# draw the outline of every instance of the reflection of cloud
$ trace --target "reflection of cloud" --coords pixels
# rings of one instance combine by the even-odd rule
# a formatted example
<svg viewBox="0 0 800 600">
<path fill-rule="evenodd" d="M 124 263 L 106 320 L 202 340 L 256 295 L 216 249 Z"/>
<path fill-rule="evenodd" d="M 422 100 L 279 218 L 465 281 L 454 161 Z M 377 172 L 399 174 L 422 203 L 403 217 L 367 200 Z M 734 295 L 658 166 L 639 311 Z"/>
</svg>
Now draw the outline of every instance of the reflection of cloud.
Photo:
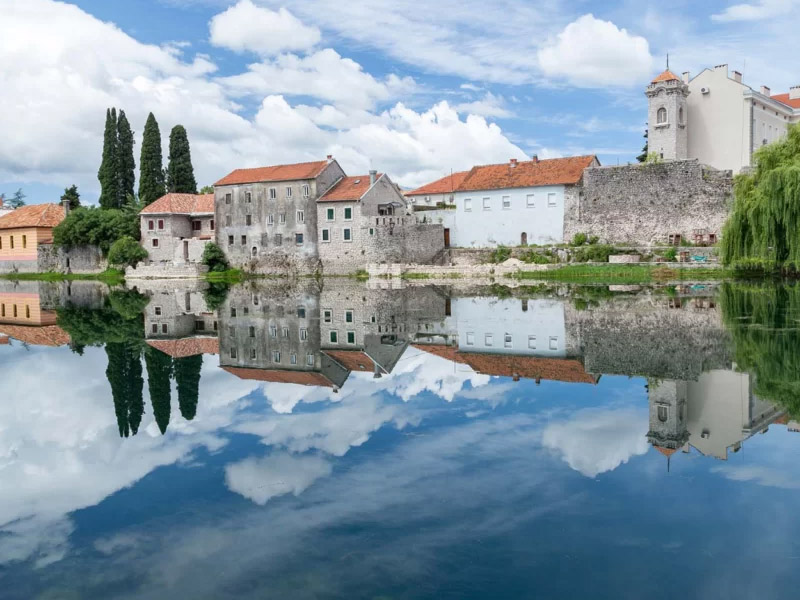
<svg viewBox="0 0 800 600">
<path fill-rule="evenodd" d="M 781 470 L 760 465 L 756 466 L 745 465 L 739 466 L 725 465 L 712 468 L 712 472 L 719 473 L 728 479 L 734 481 L 749 482 L 753 482 L 763 486 L 785 489 L 800 489 L 800 481 L 789 471 Z"/>
<path fill-rule="evenodd" d="M 648 416 L 646 411 L 630 409 L 603 410 L 588 409 L 577 412 L 566 421 L 552 423 L 545 428 L 542 439 L 543 445 L 558 452 L 564 461 L 573 469 L 588 477 L 593 477 L 601 473 L 613 470 L 621 464 L 626 463 L 632 456 L 646 454 L 648 447 L 646 436 L 648 429 Z"/>
<path fill-rule="evenodd" d="M 291 493 L 297 496 L 310 486 L 317 479 L 330 474 L 332 468 L 329 462 L 318 456 L 294 456 L 287 454 L 278 454 L 260 458 L 251 457 L 227 466 L 225 480 L 229 489 L 262 506 L 271 498 Z"/>
</svg>

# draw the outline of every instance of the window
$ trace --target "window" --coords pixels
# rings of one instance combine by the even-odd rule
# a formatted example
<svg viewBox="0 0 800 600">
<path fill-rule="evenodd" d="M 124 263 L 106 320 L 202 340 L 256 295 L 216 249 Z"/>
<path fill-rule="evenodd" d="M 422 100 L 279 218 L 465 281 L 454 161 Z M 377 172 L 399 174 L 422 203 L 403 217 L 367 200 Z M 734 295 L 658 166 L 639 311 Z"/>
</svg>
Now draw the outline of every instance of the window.
<svg viewBox="0 0 800 600">
<path fill-rule="evenodd" d="M 153 334 L 157 334 L 158 332 L 158 324 L 154 323 L 151 326 L 151 333 Z M 5 315 L 3 312 L 3 316 L 5 316 Z"/>
<path fill-rule="evenodd" d="M 225 221 L 226 226 L 231 226 L 232 224 L 232 219 L 231 215 L 227 215 L 226 214 Z"/>
<path fill-rule="evenodd" d="M 276 199 L 277 197 L 277 189 L 273 187 L 271 188 L 269 188 L 269 199 Z"/>
<path fill-rule="evenodd" d="M 502 209 L 505 210 L 510 210 L 511 206 L 511 200 L 510 196 L 503 196 L 502 199 Z"/>
<path fill-rule="evenodd" d="M 0 307 L 0 317 L 5 317 L 6 315 L 6 311 L 5 304 L 1 304 Z"/>
<path fill-rule="evenodd" d="M 306 318 L 306 311 L 305 307 L 301 306 L 300 305 L 297 309 L 297 317 L 300 318 Z"/>
<path fill-rule="evenodd" d="M 290 355 L 290 364 L 295 365 L 297 364 L 297 355 L 293 353 L 291 354 Z"/>
<path fill-rule="evenodd" d="M 26 235 L 22 235 L 22 247 L 23 249 L 27 248 L 27 237 Z"/>
<path fill-rule="evenodd" d="M 350 344 L 355 344 L 355 332 L 353 331 L 348 331 L 347 334 L 347 343 Z"/>
<path fill-rule="evenodd" d="M 344 314 L 345 314 L 345 322 L 348 323 L 353 323 L 354 319 L 354 311 L 352 310 L 346 310 Z"/>
<path fill-rule="evenodd" d="M 232 198 L 232 194 L 230 193 L 226 193 L 225 196 L 225 203 L 229 205 L 231 204 Z"/>
<path fill-rule="evenodd" d="M 486 334 L 485 335 L 485 343 L 484 341 L 485 346 L 489 347 L 493 346 L 493 334 L 489 333 L 488 333 Z"/>
<path fill-rule="evenodd" d="M 556 198 L 556 194 L 557 193 L 551 192 L 547 194 L 547 203 L 548 207 L 555 207 L 557 204 Z"/>
<path fill-rule="evenodd" d="M 249 191 L 245 193 L 245 199 L 246 203 L 251 203 L 252 199 L 251 192 L 250 193 Z"/>
<path fill-rule="evenodd" d="M 667 113 L 666 108 L 663 107 L 658 109 L 657 114 L 657 124 L 666 124 L 667 122 Z"/>
<path fill-rule="evenodd" d="M 369 228 L 369 234 L 370 236 L 374 236 L 374 228 Z"/>
<path fill-rule="evenodd" d="M 148 223 L 148 230 L 150 230 L 151 231 L 155 229 L 155 224 L 154 220 L 149 220 Z"/>
<path fill-rule="evenodd" d="M 159 219 L 158 222 L 158 229 L 160 230 L 164 230 L 165 226 L 164 221 L 163 219 Z"/>
<path fill-rule="evenodd" d="M 204 331 L 205 329 L 205 323 L 201 320 L 197 320 L 195 323 L 195 330 L 198 331 Z"/>
<path fill-rule="evenodd" d="M 156 248 L 159 247 L 159 239 L 157 238 L 153 238 L 152 241 L 152 247 Z M 13 237 L 12 239 L 12 249 L 13 247 Z"/>
<path fill-rule="evenodd" d="M 256 351 L 256 349 L 251 349 L 250 356 L 251 360 L 255 360 L 257 356 Z"/>
<path fill-rule="evenodd" d="M 254 306 L 258 306 L 259 304 L 259 299 L 258 295 L 254 294 L 252 300 L 252 302 Z"/>
<path fill-rule="evenodd" d="M 234 237 L 233 235 L 229 235 L 228 238 L 228 245 L 233 245 L 234 243 Z"/>
<path fill-rule="evenodd" d="M 291 186 L 286 186 L 286 198 L 291 198 L 292 196 L 292 190 Z"/>
<path fill-rule="evenodd" d="M 154 315 L 157 316 L 161 316 L 162 314 L 162 309 L 160 306 L 156 306 L 155 308 L 154 306 Z"/>
<path fill-rule="evenodd" d="M 321 230 L 321 234 L 322 232 L 322 238 L 321 238 L 323 242 L 329 242 L 330 240 L 330 230 L 326 228 Z"/>
<path fill-rule="evenodd" d="M 233 319 L 234 318 L 237 316 L 237 311 L 235 307 L 231 307 L 230 310 L 230 315 Z"/>
<path fill-rule="evenodd" d="M 324 310 L 323 311 L 323 322 L 326 323 L 331 323 L 332 321 L 332 312 L 334 312 L 330 309 L 326 309 Z"/>
<path fill-rule="evenodd" d="M 302 341 L 306 341 L 308 337 L 308 332 L 307 328 L 300 328 L 299 331 L 299 339 Z"/>
<path fill-rule="evenodd" d="M 258 256 L 258 248 L 255 246 L 254 245 L 251 249 L 251 256 L 254 257 L 254 258 Z"/>
<path fill-rule="evenodd" d="M 9 237 L 10 243 L 10 248 L 13 249 L 14 249 L 14 237 L 13 235 Z"/>
<path fill-rule="evenodd" d="M 508 333 L 507 332 L 504 336 L 504 347 L 507 348 L 511 348 L 512 346 L 512 335 Z"/>
<path fill-rule="evenodd" d="M 247 246 L 247 239 L 246 235 L 242 235 L 241 238 L 241 245 L 245 246 L 246 244 Z"/>
<path fill-rule="evenodd" d="M 280 213 L 279 216 L 279 224 L 285 224 L 286 222 L 286 214 L 284 213 Z"/>
<path fill-rule="evenodd" d="M 245 217 L 245 222 L 246 226 L 250 226 L 252 223 L 252 216 L 249 214 L 248 213 Z"/>
<path fill-rule="evenodd" d="M 280 363 L 281 361 L 281 356 L 280 351 L 274 350 L 273 349 L 272 356 L 272 361 L 275 363 Z"/>
<path fill-rule="evenodd" d="M 304 237 L 302 233 L 296 233 L 295 236 L 295 241 L 296 245 L 303 245 L 303 243 Z"/>
<path fill-rule="evenodd" d="M 345 207 L 344 210 L 344 220 L 347 221 L 352 220 L 352 207 Z"/>
<path fill-rule="evenodd" d="M 253 326 L 249 326 L 249 337 L 251 338 L 255 338 L 255 327 Z"/>
<path fill-rule="evenodd" d="M 282 334 L 281 334 L 283 338 L 289 338 L 289 328 L 287 327 L 283 327 L 282 330 Z"/>
<path fill-rule="evenodd" d="M 26 313 L 25 318 L 30 319 L 30 306 L 28 305 L 25 306 L 25 311 Z"/>
<path fill-rule="evenodd" d="M 327 208 L 326 211 L 326 220 L 329 221 L 334 221 L 335 219 L 335 208 Z"/>
<path fill-rule="evenodd" d="M 475 341 L 474 340 L 474 333 L 472 332 L 467 332 L 466 337 L 466 344 L 472 346 L 470 345 L 474 345 Z"/>
<path fill-rule="evenodd" d="M 269 214 L 267 217 L 267 225 L 270 226 L 274 225 L 274 216 L 273 214 Z"/>
<path fill-rule="evenodd" d="M 200 231 L 202 226 L 201 221 L 197 220 L 193 220 L 195 221 L 192 221 L 192 227 L 193 231 Z"/>
<path fill-rule="evenodd" d="M 529 335 L 528 338 L 528 348 L 531 349 L 536 349 L 536 336 L 534 335 Z"/>
<path fill-rule="evenodd" d="M 659 421 L 664 422 L 666 422 L 668 418 L 668 408 L 667 406 L 659 405 L 657 408 L 657 412 Z"/>
<path fill-rule="evenodd" d="M 307 354 L 306 360 L 306 364 L 309 366 L 313 366 L 314 364 L 314 355 L 312 354 Z"/>
<path fill-rule="evenodd" d="M 472 210 L 472 199 L 466 198 L 468 199 L 464 199 L 464 208 L 465 212 L 471 212 Z"/>
<path fill-rule="evenodd" d="M 270 337 L 275 338 L 277 338 L 277 326 L 273 324 L 269 326 L 269 329 Z"/>
<path fill-rule="evenodd" d="M 684 118 L 683 107 L 679 108 L 678 117 L 678 123 L 682 125 L 684 122 Z"/>
<path fill-rule="evenodd" d="M 305 222 L 304 215 L 304 211 L 302 210 L 298 210 L 296 214 L 296 220 L 298 224 L 301 224 Z"/>
<path fill-rule="evenodd" d="M 329 338 L 331 343 L 335 344 L 338 343 L 338 332 L 336 331 L 330 331 Z"/>
<path fill-rule="evenodd" d="M 347 242 L 352 241 L 352 236 L 351 229 L 349 228 L 344 228 L 343 231 L 343 240 Z"/>
<path fill-rule="evenodd" d="M 237 357 L 237 352 L 236 348 L 232 347 L 230 349 L 230 356 L 232 359 L 236 359 Z"/>
<path fill-rule="evenodd" d="M 215 229 L 215 222 L 212 218 L 212 220 L 210 220 L 210 228 L 213 232 Z"/>
<path fill-rule="evenodd" d="M 556 336 L 550 336 L 549 339 L 549 349 L 552 350 L 557 350 L 558 348 L 558 337 Z"/>
<path fill-rule="evenodd" d="M 230 325 L 232 326 L 229 326 L 229 336 L 231 337 L 235 337 L 236 330 L 234 326 Z"/>
<path fill-rule="evenodd" d="M 243 316 L 244 315 L 249 315 L 249 308 L 246 306 L 245 305 L 242 309 Z"/>
<path fill-rule="evenodd" d="M 167 334 L 168 332 L 168 325 L 167 323 L 163 323 L 161 327 L 161 330 L 163 334 Z"/>
<path fill-rule="evenodd" d="M 303 197 L 308 198 L 310 195 L 310 188 L 309 184 L 304 184 L 303 183 L 302 190 Z"/>
<path fill-rule="evenodd" d="M 528 194 L 526 197 L 526 207 L 529 208 L 534 208 L 535 206 L 534 194 Z"/>
<path fill-rule="evenodd" d="M 484 197 L 482 201 L 482 206 L 484 211 L 488 211 L 491 210 L 491 198 L 487 197 Z"/>
<path fill-rule="evenodd" d="M 282 234 L 276 234 L 274 239 L 276 247 L 277 246 L 281 246 L 282 244 Z"/>
</svg>

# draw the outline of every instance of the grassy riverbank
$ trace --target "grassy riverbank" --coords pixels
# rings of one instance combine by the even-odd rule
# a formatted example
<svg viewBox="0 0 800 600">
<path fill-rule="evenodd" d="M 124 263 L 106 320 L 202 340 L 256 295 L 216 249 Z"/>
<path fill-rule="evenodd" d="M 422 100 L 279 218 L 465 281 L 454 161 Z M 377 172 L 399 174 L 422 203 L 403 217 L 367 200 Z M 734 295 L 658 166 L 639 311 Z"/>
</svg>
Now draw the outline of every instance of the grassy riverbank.
<svg viewBox="0 0 800 600">
<path fill-rule="evenodd" d="M 519 280 L 537 280 L 556 281 L 570 283 L 646 284 L 673 281 L 697 282 L 702 281 L 716 281 L 733 278 L 733 271 L 720 267 L 677 268 L 664 265 L 645 265 L 639 264 L 617 265 L 595 264 L 570 264 L 556 269 L 539 271 L 525 271 L 507 276 Z"/>
<path fill-rule="evenodd" d="M 50 272 L 38 273 L 20 273 L 0 274 L 0 279 L 16 281 L 44 281 L 49 282 L 72 281 L 84 280 L 87 281 L 97 281 L 111 285 L 119 285 L 124 283 L 124 272 L 116 269 L 110 269 L 96 274 L 83 274 Z"/>
</svg>

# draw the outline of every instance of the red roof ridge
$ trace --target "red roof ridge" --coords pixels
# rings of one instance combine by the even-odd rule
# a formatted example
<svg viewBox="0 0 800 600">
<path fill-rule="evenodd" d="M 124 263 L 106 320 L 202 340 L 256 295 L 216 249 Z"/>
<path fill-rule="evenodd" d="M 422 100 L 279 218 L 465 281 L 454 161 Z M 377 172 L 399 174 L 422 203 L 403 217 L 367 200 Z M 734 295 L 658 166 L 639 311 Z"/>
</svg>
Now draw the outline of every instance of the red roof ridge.
<svg viewBox="0 0 800 600">
<path fill-rule="evenodd" d="M 796 109 L 800 109 L 800 98 L 791 99 L 789 93 L 783 93 L 770 96 L 771 99 L 790 107 Z"/>
<path fill-rule="evenodd" d="M 470 170 L 454 172 L 412 190 L 404 192 L 404 196 L 411 196 L 446 193 L 456 191 L 465 178 L 470 173 Z"/>
<path fill-rule="evenodd" d="M 667 69 L 661 73 L 652 80 L 651 83 L 657 83 L 662 81 L 666 81 L 675 80 L 681 81 L 681 79 L 674 73 L 671 70 Z"/>
<path fill-rule="evenodd" d="M 235 169 L 214 184 L 216 186 L 278 181 L 312 179 L 319 175 L 330 162 L 327 160 L 306 162 Z"/>
<path fill-rule="evenodd" d="M 164 195 L 145 207 L 139 214 L 214 214 L 214 194 L 193 194 L 172 192 Z"/>
<path fill-rule="evenodd" d="M 281 383 L 291 383 L 302 385 L 328 387 L 334 387 L 334 384 L 326 376 L 319 372 L 311 371 L 300 371 L 277 369 L 264 369 L 245 367 L 223 366 L 222 369 L 232 374 L 241 379 L 248 380 Z"/>
<path fill-rule="evenodd" d="M 323 195 L 318 198 L 318 202 L 347 201 L 359 201 L 369 190 L 374 184 L 370 182 L 370 175 L 357 175 L 355 176 L 346 176 L 342 177 L 329 188 Z M 375 183 L 384 176 L 383 172 L 375 174 Z"/>
<path fill-rule="evenodd" d="M 535 159 L 528 161 L 520 161 L 474 166 L 457 190 L 460 192 L 518 188 L 551 185 L 573 185 L 579 182 L 583 174 L 583 170 L 597 160 L 596 155 L 581 155 L 577 156 L 543 159 Z"/>
</svg>

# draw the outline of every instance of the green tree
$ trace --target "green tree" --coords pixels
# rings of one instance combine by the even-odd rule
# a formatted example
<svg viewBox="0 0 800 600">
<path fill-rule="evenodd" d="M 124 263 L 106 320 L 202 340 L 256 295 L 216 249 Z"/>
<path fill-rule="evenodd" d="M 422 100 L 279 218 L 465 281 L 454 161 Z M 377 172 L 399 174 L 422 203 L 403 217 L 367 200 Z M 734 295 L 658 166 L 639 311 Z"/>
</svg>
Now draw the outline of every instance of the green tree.
<svg viewBox="0 0 800 600">
<path fill-rule="evenodd" d="M 214 192 L 214 187 L 211 185 L 206 185 L 201 188 L 199 193 L 202 194 L 213 194 Z"/>
<path fill-rule="evenodd" d="M 81 206 L 80 201 L 80 195 L 78 191 L 77 186 L 73 184 L 70 188 L 65 188 L 64 194 L 61 196 L 60 200 L 62 204 L 66 201 L 69 201 L 69 207 L 71 211 Z"/>
<path fill-rule="evenodd" d="M 108 259 L 109 263 L 115 265 L 136 267 L 138 263 L 148 258 L 148 253 L 136 240 L 129 236 L 123 236 L 113 243 L 110 248 L 108 254 Z"/>
<path fill-rule="evenodd" d="M 54 242 L 56 246 L 69 248 L 84 245 L 97 245 L 106 255 L 113 243 L 124 236 L 129 236 L 135 240 L 140 237 L 139 220 L 134 207 L 127 207 L 123 210 L 117 209 L 101 209 L 93 207 L 81 207 L 70 212 L 67 216 L 53 231 Z"/>
<path fill-rule="evenodd" d="M 102 160 L 98 173 L 98 178 L 101 188 L 99 203 L 102 208 L 106 209 L 118 207 L 119 191 L 118 168 L 119 153 L 118 148 L 118 133 L 116 108 L 107 109 L 104 137 Z"/>
<path fill-rule="evenodd" d="M 755 155 L 756 167 L 752 173 L 737 175 L 735 180 L 733 209 L 723 229 L 721 246 L 723 262 L 729 265 L 756 260 L 768 269 L 779 268 L 796 271 L 800 265 L 800 125 L 790 125 L 786 136 L 778 141 L 758 149 Z"/>
<path fill-rule="evenodd" d="M 12 208 L 16 209 L 21 207 L 26 204 L 24 200 L 26 196 L 20 187 L 12 196 L 11 200 L 4 200 L 4 204 Z"/>
<path fill-rule="evenodd" d="M 143 383 L 141 359 L 141 347 L 135 343 L 127 342 L 114 342 L 105 344 L 105 349 L 108 359 L 106 375 L 110 384 L 120 436 L 125 437 L 137 434 L 144 409 L 143 395 Z"/>
<path fill-rule="evenodd" d="M 123 110 L 120 110 L 117 122 L 117 148 L 118 156 L 117 161 L 118 195 L 115 207 L 120 208 L 125 204 L 128 198 L 134 196 L 135 171 L 134 148 L 135 140 L 129 122 Z"/>
<path fill-rule="evenodd" d="M 140 201 L 146 206 L 163 196 L 166 192 L 165 175 L 163 167 L 163 161 L 160 128 L 154 116 L 151 112 L 147 119 L 143 132 L 140 162 L 140 172 L 138 194 Z"/>
<path fill-rule="evenodd" d="M 646 129 L 643 136 L 645 140 L 644 146 L 643 146 L 641 154 L 636 157 L 638 162 L 642 163 L 646 161 L 648 157 L 649 151 L 648 129 Z"/>
<path fill-rule="evenodd" d="M 209 242 L 205 245 L 201 259 L 202 264 L 208 266 L 210 272 L 221 272 L 229 269 L 229 264 L 223 251 L 215 242 Z"/>
<path fill-rule="evenodd" d="M 166 432 L 170 420 L 171 388 L 170 380 L 172 375 L 172 358 L 166 354 L 148 345 L 144 351 L 148 377 L 148 386 L 155 419 L 162 434 Z"/>
<path fill-rule="evenodd" d="M 193 171 L 189 142 L 186 130 L 182 125 L 176 125 L 171 131 L 170 135 L 169 158 L 167 173 L 167 186 L 169 192 L 197 194 L 197 186 Z"/>
<path fill-rule="evenodd" d="M 174 362 L 174 371 L 177 388 L 179 406 L 181 414 L 185 420 L 191 420 L 195 417 L 198 402 L 199 390 L 199 385 L 203 360 L 202 355 L 198 355 L 175 359 Z"/>
</svg>

